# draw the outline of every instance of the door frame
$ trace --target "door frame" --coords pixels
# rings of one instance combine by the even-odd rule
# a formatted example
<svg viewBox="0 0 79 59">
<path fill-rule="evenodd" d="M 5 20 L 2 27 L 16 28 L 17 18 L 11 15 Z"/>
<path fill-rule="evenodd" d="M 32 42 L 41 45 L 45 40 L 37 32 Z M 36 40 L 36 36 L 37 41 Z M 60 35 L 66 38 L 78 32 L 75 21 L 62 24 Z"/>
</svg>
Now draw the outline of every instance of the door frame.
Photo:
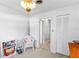
<svg viewBox="0 0 79 59">
<path fill-rule="evenodd" d="M 39 21 L 39 45 L 41 48 L 41 43 L 43 44 L 44 43 L 43 36 L 43 31 L 41 34 L 40 26 L 41 26 L 40 22 L 42 22 L 42 25 L 44 21 L 43 19 L 47 19 L 47 20 L 49 23 L 49 36 L 50 42 L 51 40 L 51 18 L 41 18 Z M 42 34 L 42 39 L 40 35 Z M 43 25 L 42 26 L 42 31 L 43 29 Z M 51 42 L 50 43 L 51 46 Z M 43 42 L 41 42 L 41 41 L 42 41 Z M 51 50 L 51 47 L 50 48 Z"/>
</svg>

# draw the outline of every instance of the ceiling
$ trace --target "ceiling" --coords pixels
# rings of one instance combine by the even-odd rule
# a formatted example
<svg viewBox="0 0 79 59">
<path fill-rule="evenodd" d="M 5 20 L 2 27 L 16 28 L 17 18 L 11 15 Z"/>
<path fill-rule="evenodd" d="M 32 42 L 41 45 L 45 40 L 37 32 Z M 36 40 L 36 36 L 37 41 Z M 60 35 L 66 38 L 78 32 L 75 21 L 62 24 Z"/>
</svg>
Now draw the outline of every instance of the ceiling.
<svg viewBox="0 0 79 59">
<path fill-rule="evenodd" d="M 53 10 L 67 6 L 74 4 L 79 3 L 79 0 L 43 0 L 43 3 L 35 8 L 36 9 L 33 9 L 31 13 L 34 14 L 35 14 L 48 11 Z M 20 2 L 23 0 L 0 0 L 0 5 L 2 5 L 10 8 L 16 11 L 18 11 L 22 13 L 25 13 L 25 10 L 20 6 Z"/>
</svg>

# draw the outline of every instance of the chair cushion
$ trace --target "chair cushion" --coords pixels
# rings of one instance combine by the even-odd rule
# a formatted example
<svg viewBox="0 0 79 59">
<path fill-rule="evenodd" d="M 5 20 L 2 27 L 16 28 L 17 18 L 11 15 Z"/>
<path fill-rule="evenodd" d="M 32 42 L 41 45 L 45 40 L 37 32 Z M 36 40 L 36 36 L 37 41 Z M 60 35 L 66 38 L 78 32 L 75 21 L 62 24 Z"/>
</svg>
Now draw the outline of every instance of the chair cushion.
<svg viewBox="0 0 79 59">
<path fill-rule="evenodd" d="M 30 42 L 28 43 L 32 42 L 32 37 L 30 36 L 25 36 L 24 41 L 25 42 Z"/>
</svg>

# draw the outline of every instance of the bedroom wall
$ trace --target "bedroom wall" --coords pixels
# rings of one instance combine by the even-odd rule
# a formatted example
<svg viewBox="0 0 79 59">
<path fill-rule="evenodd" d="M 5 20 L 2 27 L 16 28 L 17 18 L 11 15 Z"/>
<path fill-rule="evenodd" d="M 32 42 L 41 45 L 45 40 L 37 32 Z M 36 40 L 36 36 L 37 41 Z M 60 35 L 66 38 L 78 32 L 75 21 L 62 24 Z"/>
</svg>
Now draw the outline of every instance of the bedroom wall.
<svg viewBox="0 0 79 59">
<path fill-rule="evenodd" d="M 5 41 L 13 39 L 23 39 L 26 34 L 27 36 L 27 29 L 28 31 L 27 27 L 28 23 L 27 25 L 27 17 L 21 15 L 21 13 L 16 11 L 4 6 L 0 5 L 0 41 Z"/>
<path fill-rule="evenodd" d="M 39 46 L 38 42 L 39 44 L 39 20 L 42 18 L 51 18 L 52 19 L 52 23 L 51 34 L 51 52 L 55 53 L 56 51 L 56 30 L 55 25 L 56 27 L 55 19 L 56 21 L 56 16 L 59 15 L 70 14 L 69 19 L 69 26 L 68 30 L 69 28 L 68 33 L 68 37 L 67 41 L 69 42 L 73 40 L 79 40 L 79 4 L 75 4 L 77 5 L 74 5 L 62 8 L 50 11 L 45 13 L 41 13 L 37 15 L 35 15 L 30 18 L 30 22 L 31 34 L 34 35 L 38 43 L 37 44 L 38 48 Z M 66 55 L 69 55 L 69 51 L 67 46 L 67 49 L 63 50 L 68 52 L 67 53 Z M 54 32 L 52 32 L 52 29 L 54 29 Z M 60 50 L 60 47 L 59 48 Z"/>
</svg>

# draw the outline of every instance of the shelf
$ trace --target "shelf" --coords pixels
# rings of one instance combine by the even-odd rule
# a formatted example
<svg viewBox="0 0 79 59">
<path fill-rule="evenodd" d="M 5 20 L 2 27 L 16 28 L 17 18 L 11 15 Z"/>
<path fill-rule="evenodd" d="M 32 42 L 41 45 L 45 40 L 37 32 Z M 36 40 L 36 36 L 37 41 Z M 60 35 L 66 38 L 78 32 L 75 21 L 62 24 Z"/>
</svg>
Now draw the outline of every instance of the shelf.
<svg viewBox="0 0 79 59">
<path fill-rule="evenodd" d="M 2 48 L 5 49 L 12 48 L 16 46 L 10 46 L 8 47 Z"/>
</svg>

